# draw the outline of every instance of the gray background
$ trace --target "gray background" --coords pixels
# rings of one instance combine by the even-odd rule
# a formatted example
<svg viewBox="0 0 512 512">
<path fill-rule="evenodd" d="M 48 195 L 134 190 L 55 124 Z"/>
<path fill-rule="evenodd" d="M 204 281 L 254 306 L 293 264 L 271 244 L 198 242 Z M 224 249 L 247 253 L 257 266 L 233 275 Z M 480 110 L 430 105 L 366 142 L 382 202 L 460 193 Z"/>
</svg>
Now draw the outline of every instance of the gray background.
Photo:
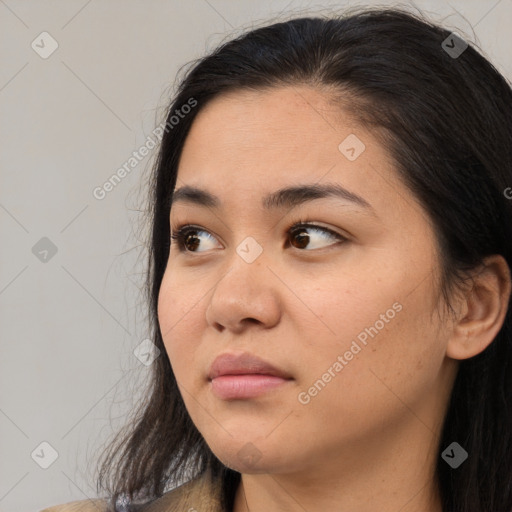
<svg viewBox="0 0 512 512">
<path fill-rule="evenodd" d="M 107 181 L 137 150 L 160 121 L 179 68 L 253 25 L 260 25 L 281 13 L 317 14 L 361 3 L 345 2 L 192 0 L 188 2 L 127 0 L 22 1 L 0 0 L 0 149 L 0 221 L 2 240 L 0 275 L 0 512 L 36 511 L 50 505 L 95 496 L 96 461 L 106 440 L 123 424 L 146 381 L 150 370 L 132 352 L 147 336 L 145 309 L 141 292 L 146 253 L 145 182 L 155 153 L 146 157 L 102 200 L 95 199 L 92 190 Z M 502 74 L 512 79 L 511 38 L 512 0 L 415 1 L 420 10 L 479 45 Z M 50 40 L 37 37 L 46 30 L 60 46 L 45 60 L 30 46 L 34 40 L 47 51 Z M 46 248 L 45 236 L 57 249 L 56 254 L 33 254 Z M 39 465 L 51 462 L 52 452 L 43 442 L 49 443 L 59 455 L 46 470 Z M 368 2 L 364 5 L 410 5 L 393 2 Z"/>
</svg>

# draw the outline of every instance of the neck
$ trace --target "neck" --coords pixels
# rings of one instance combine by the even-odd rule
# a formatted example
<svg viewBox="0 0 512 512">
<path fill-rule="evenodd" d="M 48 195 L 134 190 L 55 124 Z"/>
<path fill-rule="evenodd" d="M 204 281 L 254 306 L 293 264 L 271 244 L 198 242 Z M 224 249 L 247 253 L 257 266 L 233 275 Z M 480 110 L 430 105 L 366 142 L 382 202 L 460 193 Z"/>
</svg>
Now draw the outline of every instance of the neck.
<svg viewBox="0 0 512 512">
<path fill-rule="evenodd" d="M 351 443 L 350 448 L 337 453 L 331 448 L 321 459 L 325 462 L 316 466 L 304 466 L 301 471 L 290 473 L 271 473 L 243 474 L 235 496 L 233 512 L 303 512 L 307 510 L 332 510 L 356 512 L 397 512 L 443 512 L 438 486 L 435 477 L 435 468 L 438 458 L 438 437 L 431 432 L 426 440 L 425 432 L 426 426 L 413 417 L 407 429 L 407 437 L 403 437 L 404 433 L 392 428 L 386 433 L 381 432 L 371 443 L 367 437 L 363 443 Z"/>
</svg>

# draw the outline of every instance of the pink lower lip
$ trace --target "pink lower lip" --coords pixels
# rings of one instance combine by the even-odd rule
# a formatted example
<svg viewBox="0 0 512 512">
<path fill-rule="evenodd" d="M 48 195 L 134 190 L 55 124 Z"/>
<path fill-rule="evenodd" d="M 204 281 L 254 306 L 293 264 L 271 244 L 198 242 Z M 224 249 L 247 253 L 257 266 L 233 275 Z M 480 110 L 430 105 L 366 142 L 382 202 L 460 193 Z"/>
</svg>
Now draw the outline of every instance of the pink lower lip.
<svg viewBox="0 0 512 512">
<path fill-rule="evenodd" d="M 225 375 L 217 377 L 211 380 L 212 390 L 215 395 L 222 399 L 241 399 L 257 397 L 265 393 L 270 390 L 280 386 L 290 380 L 275 376 L 258 374 L 244 374 L 242 375 Z"/>
</svg>

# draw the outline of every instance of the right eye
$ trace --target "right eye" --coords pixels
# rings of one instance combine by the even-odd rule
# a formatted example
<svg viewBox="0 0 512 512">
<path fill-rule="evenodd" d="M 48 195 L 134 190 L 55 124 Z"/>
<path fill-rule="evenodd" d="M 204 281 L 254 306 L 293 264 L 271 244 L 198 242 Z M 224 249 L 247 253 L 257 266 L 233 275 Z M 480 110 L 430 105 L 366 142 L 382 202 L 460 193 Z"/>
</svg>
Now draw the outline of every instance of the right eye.
<svg viewBox="0 0 512 512">
<path fill-rule="evenodd" d="M 181 226 L 176 229 L 175 233 L 171 234 L 171 239 L 177 242 L 179 250 L 182 252 L 188 251 L 189 252 L 198 252 L 188 247 L 187 244 L 192 244 L 194 248 L 197 248 L 199 241 L 199 237 L 194 235 L 194 233 L 205 233 L 210 240 L 214 240 L 214 238 L 204 230 L 188 225 L 184 225 L 186 226 Z"/>
</svg>

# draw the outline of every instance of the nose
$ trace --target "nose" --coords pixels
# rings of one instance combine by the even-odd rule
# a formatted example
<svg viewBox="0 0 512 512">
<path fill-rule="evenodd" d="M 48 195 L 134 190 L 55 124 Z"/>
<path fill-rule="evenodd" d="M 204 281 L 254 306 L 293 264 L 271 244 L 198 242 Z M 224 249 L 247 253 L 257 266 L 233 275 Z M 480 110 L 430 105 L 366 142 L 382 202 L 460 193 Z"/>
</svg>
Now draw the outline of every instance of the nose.
<svg viewBox="0 0 512 512">
<path fill-rule="evenodd" d="M 210 297 L 209 304 L 206 311 L 206 323 L 221 332 L 226 329 L 239 334 L 250 325 L 256 324 L 266 329 L 276 325 L 281 317 L 281 303 L 278 293 L 279 281 L 263 259 L 249 263 L 236 255 L 233 264 L 217 283 Z"/>
</svg>

